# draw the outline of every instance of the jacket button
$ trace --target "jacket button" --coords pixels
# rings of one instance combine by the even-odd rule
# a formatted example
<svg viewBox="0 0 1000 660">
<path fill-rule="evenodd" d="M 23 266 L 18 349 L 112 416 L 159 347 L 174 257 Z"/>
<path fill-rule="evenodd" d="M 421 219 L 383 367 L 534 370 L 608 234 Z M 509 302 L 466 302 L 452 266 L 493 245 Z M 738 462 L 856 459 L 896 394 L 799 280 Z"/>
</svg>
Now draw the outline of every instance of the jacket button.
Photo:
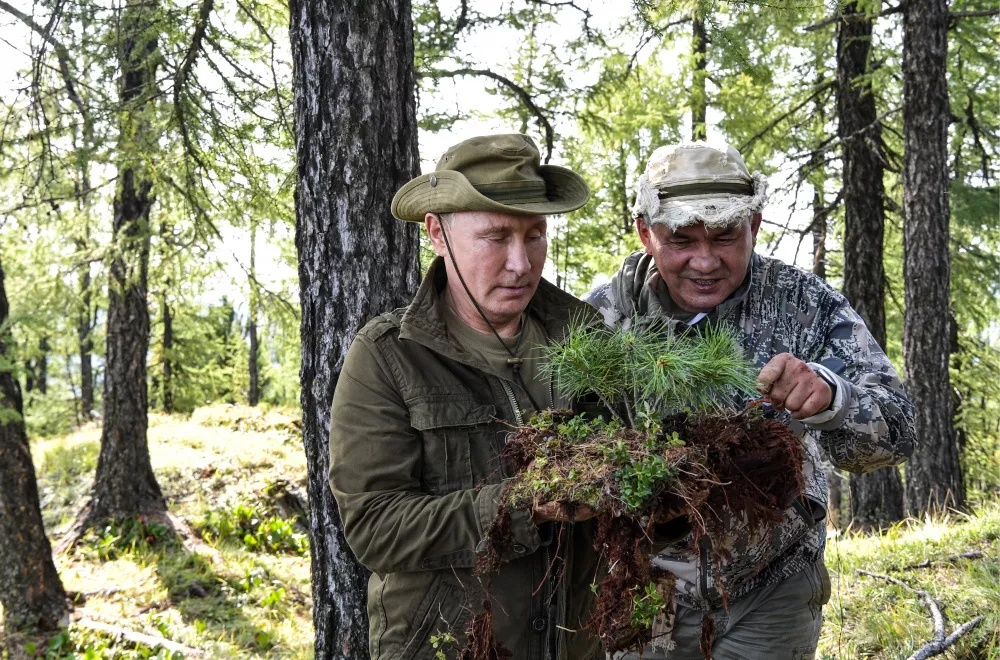
<svg viewBox="0 0 1000 660">
<path fill-rule="evenodd" d="M 547 622 L 545 617 L 539 617 L 535 618 L 532 622 L 533 629 L 537 632 L 543 632 L 547 626 Z"/>
<path fill-rule="evenodd" d="M 435 175 L 431 175 L 429 180 L 431 187 L 436 187 L 438 180 L 436 176 Z"/>
<path fill-rule="evenodd" d="M 515 554 L 521 555 L 526 553 L 527 549 L 524 545 L 520 544 L 514 544 L 512 549 Z"/>
</svg>

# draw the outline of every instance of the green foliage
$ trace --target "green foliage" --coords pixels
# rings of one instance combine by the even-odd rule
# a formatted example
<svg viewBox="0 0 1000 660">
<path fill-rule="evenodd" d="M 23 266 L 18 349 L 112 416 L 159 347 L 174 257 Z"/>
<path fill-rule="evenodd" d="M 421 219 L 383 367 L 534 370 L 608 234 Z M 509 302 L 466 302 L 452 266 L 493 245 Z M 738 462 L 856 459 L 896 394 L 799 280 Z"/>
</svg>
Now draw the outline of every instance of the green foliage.
<svg viewBox="0 0 1000 660">
<path fill-rule="evenodd" d="M 28 642 L 23 649 L 28 656 L 45 660 L 97 660 L 107 658 L 121 658 L 125 660 L 151 659 L 156 660 L 183 660 L 184 654 L 180 652 L 171 652 L 162 648 L 154 648 L 146 645 L 115 639 L 109 634 L 75 626 L 68 629 L 63 629 L 43 643 Z"/>
<path fill-rule="evenodd" d="M 437 634 L 431 636 L 429 640 L 433 649 L 435 649 L 435 660 L 446 660 L 446 649 L 453 645 L 457 644 L 457 640 L 451 632 L 443 632 L 438 631 Z"/>
<path fill-rule="evenodd" d="M 168 528 L 156 521 L 145 520 L 141 518 L 128 518 L 123 521 L 111 521 L 101 528 L 91 530 L 83 540 L 83 546 L 87 552 L 92 552 L 102 561 L 110 561 L 129 554 L 134 554 L 156 546 L 175 543 L 174 537 Z"/>
<path fill-rule="evenodd" d="M 631 461 L 627 465 L 616 472 L 615 477 L 619 484 L 621 498 L 630 512 L 639 511 L 647 500 L 657 492 L 657 488 L 666 480 L 677 476 L 677 469 L 667 462 L 663 456 L 654 454 Z"/>
<path fill-rule="evenodd" d="M 295 530 L 293 523 L 276 516 L 267 516 L 262 514 L 254 507 L 240 503 L 220 512 L 208 511 L 200 524 L 200 532 L 207 541 L 214 544 L 238 542 L 247 550 L 271 554 L 305 555 L 309 549 L 307 536 Z"/>
<path fill-rule="evenodd" d="M 636 592 L 633 597 L 632 627 L 650 630 L 656 617 L 665 611 L 666 605 L 663 598 L 658 592 L 656 583 L 651 583 L 642 587 L 636 587 Z"/>
<path fill-rule="evenodd" d="M 578 322 L 572 324 L 563 340 L 548 347 L 545 368 L 561 392 L 573 399 L 594 393 L 613 410 L 624 409 L 630 426 L 635 428 L 640 415 L 649 411 L 660 414 L 689 410 L 698 412 L 722 410 L 733 407 L 732 396 L 755 393 L 755 369 L 742 355 L 734 331 L 725 326 L 709 327 L 702 335 L 686 334 L 673 338 L 662 328 L 634 322 L 627 327 L 610 328 Z"/>
<path fill-rule="evenodd" d="M 301 434 L 301 413 L 296 409 L 268 409 L 264 407 L 253 407 L 245 405 L 217 404 L 196 409 L 192 414 L 191 421 L 210 427 L 215 426 L 228 428 L 240 432 L 277 432 L 296 439 Z"/>
</svg>

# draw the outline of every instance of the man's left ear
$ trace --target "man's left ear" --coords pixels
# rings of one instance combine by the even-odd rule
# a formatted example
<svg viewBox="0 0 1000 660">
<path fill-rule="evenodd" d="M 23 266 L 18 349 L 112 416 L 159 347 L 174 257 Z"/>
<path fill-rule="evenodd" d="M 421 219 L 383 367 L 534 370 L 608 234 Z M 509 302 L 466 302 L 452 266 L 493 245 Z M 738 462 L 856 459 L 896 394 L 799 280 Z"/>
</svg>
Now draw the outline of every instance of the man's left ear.
<svg viewBox="0 0 1000 660">
<path fill-rule="evenodd" d="M 762 214 L 758 212 L 753 215 L 751 222 L 751 231 L 753 239 L 753 244 L 755 247 L 756 244 L 758 233 L 762 220 Z"/>
</svg>

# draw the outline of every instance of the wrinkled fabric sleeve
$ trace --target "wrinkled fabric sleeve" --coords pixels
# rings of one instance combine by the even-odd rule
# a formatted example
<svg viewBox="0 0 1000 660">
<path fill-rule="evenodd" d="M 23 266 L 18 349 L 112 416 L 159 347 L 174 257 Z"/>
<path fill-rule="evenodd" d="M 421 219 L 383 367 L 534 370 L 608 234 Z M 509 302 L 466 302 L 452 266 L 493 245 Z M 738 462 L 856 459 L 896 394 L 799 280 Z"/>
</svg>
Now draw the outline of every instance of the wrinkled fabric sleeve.
<svg viewBox="0 0 1000 660">
<path fill-rule="evenodd" d="M 837 379 L 837 397 L 834 415 L 803 420 L 807 426 L 819 431 L 819 443 L 826 448 L 835 466 L 858 474 L 901 463 L 912 453 L 915 437 L 913 406 L 905 395 L 899 376 L 857 312 L 844 300 L 835 312 L 824 336 L 824 341 L 814 361 Z"/>
<path fill-rule="evenodd" d="M 421 491 L 422 439 L 419 432 L 411 427 L 408 410 L 388 364 L 368 337 L 358 336 L 350 347 L 334 394 L 330 440 L 330 484 L 337 503 L 347 540 L 359 561 L 372 571 L 381 573 L 475 566 L 477 548 L 496 516 L 502 483 L 435 496 Z M 512 532 L 520 554 L 530 554 L 541 544 L 538 531 L 525 512 L 512 515 Z"/>
</svg>

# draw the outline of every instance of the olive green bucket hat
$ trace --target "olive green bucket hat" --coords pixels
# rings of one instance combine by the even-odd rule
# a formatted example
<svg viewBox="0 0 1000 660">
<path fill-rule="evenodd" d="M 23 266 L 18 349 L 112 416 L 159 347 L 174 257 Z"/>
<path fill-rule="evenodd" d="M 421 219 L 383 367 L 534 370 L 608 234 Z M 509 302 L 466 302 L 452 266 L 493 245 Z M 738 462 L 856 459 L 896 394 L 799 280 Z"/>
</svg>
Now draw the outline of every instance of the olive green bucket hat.
<svg viewBox="0 0 1000 660">
<path fill-rule="evenodd" d="M 485 211 L 519 215 L 546 215 L 561 214 L 581 208 L 590 198 L 589 188 L 581 176 L 566 168 L 540 164 L 539 150 L 531 138 L 520 133 L 474 137 L 453 146 L 442 156 L 434 172 L 419 176 L 406 183 L 394 196 L 391 207 L 393 216 L 405 221 L 423 222 L 427 212 Z"/>
</svg>

